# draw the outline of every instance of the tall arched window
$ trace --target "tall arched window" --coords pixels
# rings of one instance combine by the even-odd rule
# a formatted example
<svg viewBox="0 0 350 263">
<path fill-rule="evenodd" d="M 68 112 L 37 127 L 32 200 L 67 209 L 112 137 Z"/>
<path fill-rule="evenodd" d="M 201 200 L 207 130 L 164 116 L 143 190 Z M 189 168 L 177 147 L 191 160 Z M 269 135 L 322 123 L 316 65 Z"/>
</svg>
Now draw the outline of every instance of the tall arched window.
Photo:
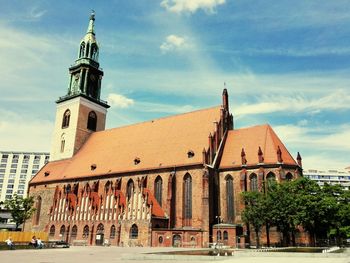
<svg viewBox="0 0 350 263">
<path fill-rule="evenodd" d="M 287 181 L 291 181 L 293 178 L 293 176 L 289 171 L 286 175 L 286 179 Z"/>
<path fill-rule="evenodd" d="M 184 214 L 184 219 L 192 219 L 192 180 L 191 175 L 187 173 L 184 177 L 184 188 L 183 192 L 184 208 L 183 207 Z"/>
<path fill-rule="evenodd" d="M 82 235 L 83 239 L 88 239 L 89 235 L 89 226 L 87 225 L 85 225 L 83 229 L 83 237 Z"/>
<path fill-rule="evenodd" d="M 97 116 L 95 112 L 94 111 L 90 111 L 92 112 L 89 112 L 88 119 L 87 127 L 89 130 L 96 131 L 97 123 Z"/>
<path fill-rule="evenodd" d="M 229 232 L 225 231 L 223 233 L 223 238 L 224 240 L 228 240 L 228 233 Z"/>
<path fill-rule="evenodd" d="M 88 57 L 89 57 L 90 46 L 89 43 L 87 43 L 86 48 L 85 56 Z"/>
<path fill-rule="evenodd" d="M 129 238 L 132 239 L 137 239 L 138 237 L 138 228 L 136 224 L 133 224 L 131 228 L 130 227 L 130 231 Z"/>
<path fill-rule="evenodd" d="M 110 239 L 114 239 L 116 235 L 116 227 L 113 225 L 112 224 L 110 231 Z"/>
<path fill-rule="evenodd" d="M 35 205 L 35 207 L 36 211 L 35 209 L 34 225 L 38 225 L 39 224 L 40 216 L 41 208 L 42 198 L 39 196 L 38 195 Z"/>
<path fill-rule="evenodd" d="M 70 117 L 71 113 L 69 109 L 67 109 L 64 113 L 62 121 L 62 129 L 65 128 L 69 127 Z"/>
<path fill-rule="evenodd" d="M 75 240 L 76 239 L 78 230 L 76 225 L 74 225 L 72 229 L 71 236 L 71 240 Z"/>
<path fill-rule="evenodd" d="M 272 187 L 276 182 L 276 177 L 274 173 L 273 172 L 269 172 L 266 177 L 267 185 L 268 188 Z"/>
<path fill-rule="evenodd" d="M 253 191 L 258 191 L 258 179 L 256 174 L 254 173 L 253 172 L 250 176 L 250 190 Z"/>
<path fill-rule="evenodd" d="M 132 179 L 130 179 L 127 184 L 127 198 L 130 199 L 133 193 L 134 189 L 134 184 Z"/>
<path fill-rule="evenodd" d="M 53 224 L 50 228 L 49 233 L 49 237 L 52 238 L 55 236 L 55 227 Z"/>
<path fill-rule="evenodd" d="M 155 197 L 161 207 L 162 205 L 162 178 L 159 176 L 157 176 L 157 177 L 154 184 L 154 193 Z"/>
<path fill-rule="evenodd" d="M 96 234 L 100 234 L 100 235 L 104 234 L 104 225 L 100 223 L 97 228 L 97 230 Z"/>
<path fill-rule="evenodd" d="M 60 152 L 63 153 L 65 149 L 65 135 L 64 132 L 61 136 L 61 143 Z"/>
<path fill-rule="evenodd" d="M 61 240 L 64 240 L 65 236 L 65 234 L 66 230 L 65 225 L 62 225 L 60 229 L 60 236 Z"/>
<path fill-rule="evenodd" d="M 79 58 L 84 57 L 85 45 L 85 44 L 83 41 L 80 46 Z"/>
<path fill-rule="evenodd" d="M 231 175 L 227 175 L 229 176 L 226 176 L 226 196 L 227 214 L 227 218 L 229 222 L 233 222 L 234 218 L 234 204 L 233 179 Z"/>
</svg>

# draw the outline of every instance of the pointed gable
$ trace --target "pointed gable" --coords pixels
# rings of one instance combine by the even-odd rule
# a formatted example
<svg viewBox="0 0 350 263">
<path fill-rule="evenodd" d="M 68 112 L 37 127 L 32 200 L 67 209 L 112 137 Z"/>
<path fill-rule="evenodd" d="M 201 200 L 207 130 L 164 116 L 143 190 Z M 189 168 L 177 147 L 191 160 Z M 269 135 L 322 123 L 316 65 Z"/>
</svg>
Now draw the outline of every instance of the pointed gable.
<svg viewBox="0 0 350 263">
<path fill-rule="evenodd" d="M 261 125 L 257 126 L 229 131 L 226 141 L 220 165 L 220 168 L 237 167 L 242 166 L 242 149 L 244 149 L 246 164 L 247 166 L 259 164 L 259 159 L 258 152 L 260 146 L 262 153 L 264 164 L 274 164 L 279 163 L 278 151 L 280 150 L 282 159 L 284 164 L 297 165 L 297 164 L 284 145 L 273 130 L 270 125 Z"/>
</svg>

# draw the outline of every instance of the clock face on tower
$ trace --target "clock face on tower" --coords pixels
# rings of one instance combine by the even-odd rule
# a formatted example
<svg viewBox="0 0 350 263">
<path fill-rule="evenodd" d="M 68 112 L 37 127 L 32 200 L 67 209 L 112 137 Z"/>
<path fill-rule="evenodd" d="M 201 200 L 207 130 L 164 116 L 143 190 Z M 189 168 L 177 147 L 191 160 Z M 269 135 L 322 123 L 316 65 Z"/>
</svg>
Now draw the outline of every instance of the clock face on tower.
<svg viewBox="0 0 350 263">
<path fill-rule="evenodd" d="M 96 80 L 96 76 L 93 74 L 91 74 L 90 77 L 91 81 L 95 82 L 94 81 Z"/>
</svg>

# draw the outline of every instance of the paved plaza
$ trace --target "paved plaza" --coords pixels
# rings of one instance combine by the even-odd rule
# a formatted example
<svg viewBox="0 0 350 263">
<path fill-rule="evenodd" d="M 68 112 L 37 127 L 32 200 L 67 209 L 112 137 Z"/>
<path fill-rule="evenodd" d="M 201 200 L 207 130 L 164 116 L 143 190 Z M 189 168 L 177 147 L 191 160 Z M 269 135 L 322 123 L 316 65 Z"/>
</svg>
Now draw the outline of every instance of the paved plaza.
<svg viewBox="0 0 350 263">
<path fill-rule="evenodd" d="M 270 253 L 262 252 L 258 253 L 236 252 L 233 257 L 215 257 L 193 256 L 174 256 L 150 255 L 144 253 L 171 251 L 185 249 L 165 248 L 133 248 L 111 247 L 72 247 L 68 249 L 56 249 L 26 250 L 0 251 L 1 262 L 23 263 L 76 263 L 99 262 L 97 263 L 111 262 L 115 263 L 122 262 L 138 263 L 139 262 L 190 262 L 209 262 L 213 261 L 220 262 L 259 263 L 296 263 L 294 262 L 303 263 L 350 263 L 350 255 L 348 250 L 346 254 L 323 254 L 303 255 L 299 253 L 288 253 L 288 256 L 284 253 Z"/>
</svg>

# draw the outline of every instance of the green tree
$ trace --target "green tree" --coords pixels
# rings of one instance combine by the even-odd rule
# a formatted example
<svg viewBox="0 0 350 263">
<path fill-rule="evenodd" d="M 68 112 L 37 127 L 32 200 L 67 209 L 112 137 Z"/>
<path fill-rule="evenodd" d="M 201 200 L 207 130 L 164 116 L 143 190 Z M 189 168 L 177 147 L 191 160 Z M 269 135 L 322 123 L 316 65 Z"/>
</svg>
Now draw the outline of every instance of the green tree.
<svg viewBox="0 0 350 263">
<path fill-rule="evenodd" d="M 12 199 L 5 200 L 4 204 L 6 209 L 10 210 L 10 212 L 14 222 L 16 223 L 16 229 L 28 219 L 32 216 L 36 209 L 33 207 L 34 203 L 34 198 L 32 197 L 23 198 L 15 194 Z"/>
<path fill-rule="evenodd" d="M 266 220 L 265 216 L 267 215 L 265 197 L 265 195 L 257 191 L 253 191 L 251 192 L 246 192 L 242 193 L 243 199 L 245 203 L 245 208 L 242 214 L 242 218 L 243 220 L 246 224 L 250 224 L 254 229 L 256 240 L 256 245 L 258 249 L 260 246 L 260 232 L 263 225 L 265 224 Z"/>
<path fill-rule="evenodd" d="M 295 231 L 296 231 L 298 222 L 297 217 L 298 206 L 295 199 L 296 195 L 296 190 L 293 186 L 292 182 L 285 182 L 277 184 L 277 183 L 269 186 L 267 193 L 266 199 L 268 210 L 268 221 L 279 230 L 282 234 L 282 246 L 289 246 L 291 237 L 292 235 L 293 245 L 295 245 Z"/>
</svg>

